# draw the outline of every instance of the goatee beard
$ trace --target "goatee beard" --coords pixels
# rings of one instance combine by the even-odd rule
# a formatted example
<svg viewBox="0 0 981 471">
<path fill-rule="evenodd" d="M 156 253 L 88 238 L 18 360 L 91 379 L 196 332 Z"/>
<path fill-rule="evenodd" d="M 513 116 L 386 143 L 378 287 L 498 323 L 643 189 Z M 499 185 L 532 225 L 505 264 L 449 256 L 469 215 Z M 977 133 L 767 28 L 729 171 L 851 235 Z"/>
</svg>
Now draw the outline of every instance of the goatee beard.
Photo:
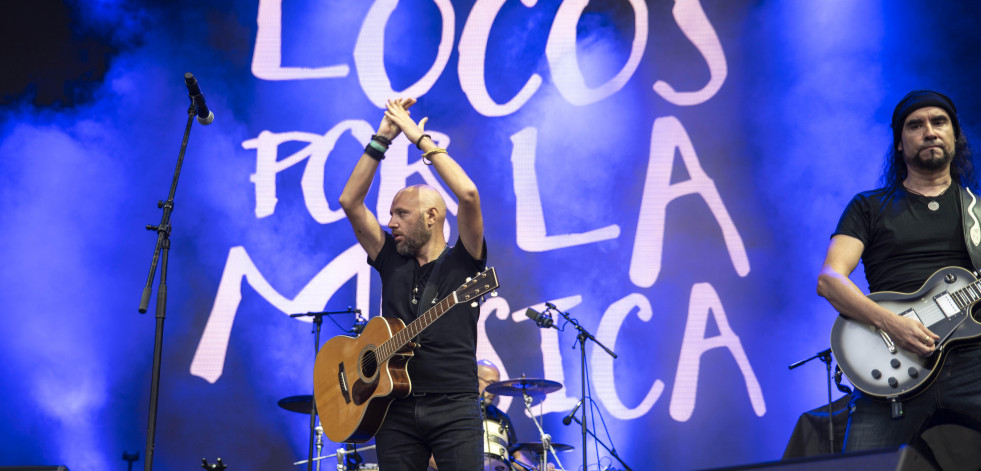
<svg viewBox="0 0 981 471">
<path fill-rule="evenodd" d="M 921 158 L 919 152 L 906 160 L 910 165 L 923 170 L 933 171 L 942 169 L 949 165 L 953 158 L 953 156 L 947 149 L 941 148 L 942 156 L 939 158 L 933 158 L 932 151 L 929 158 L 927 159 Z"/>
</svg>

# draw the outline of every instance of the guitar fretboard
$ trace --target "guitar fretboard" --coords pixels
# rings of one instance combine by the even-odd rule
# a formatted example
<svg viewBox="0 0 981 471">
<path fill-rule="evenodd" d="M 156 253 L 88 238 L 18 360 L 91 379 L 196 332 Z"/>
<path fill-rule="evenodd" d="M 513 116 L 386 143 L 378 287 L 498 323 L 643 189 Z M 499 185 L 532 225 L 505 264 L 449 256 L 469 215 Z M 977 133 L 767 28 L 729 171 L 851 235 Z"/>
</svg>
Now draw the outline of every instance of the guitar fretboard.
<svg viewBox="0 0 981 471">
<path fill-rule="evenodd" d="M 977 280 L 956 291 L 949 293 L 957 305 L 962 310 L 981 300 L 981 280 Z"/>
<path fill-rule="evenodd" d="M 376 352 L 379 364 L 386 361 L 393 355 L 404 347 L 415 337 L 456 304 L 456 291 L 453 294 L 445 298 L 426 311 L 423 315 L 416 319 L 394 335 L 387 341 L 381 344 Z"/>
</svg>

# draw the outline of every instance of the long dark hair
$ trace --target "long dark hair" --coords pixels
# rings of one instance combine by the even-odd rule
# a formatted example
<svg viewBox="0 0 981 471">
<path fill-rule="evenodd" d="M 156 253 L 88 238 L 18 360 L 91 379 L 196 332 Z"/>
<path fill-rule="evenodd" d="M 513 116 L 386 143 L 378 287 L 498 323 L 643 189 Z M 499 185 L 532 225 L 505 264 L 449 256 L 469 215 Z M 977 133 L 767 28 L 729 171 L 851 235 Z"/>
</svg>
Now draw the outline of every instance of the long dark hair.
<svg viewBox="0 0 981 471">
<path fill-rule="evenodd" d="M 965 134 L 961 131 L 955 142 L 955 151 L 950 166 L 950 173 L 952 181 L 976 191 L 979 189 L 973 161 L 973 152 Z M 896 145 L 892 145 L 886 155 L 880 180 L 880 185 L 884 187 L 899 187 L 909 174 L 904 157 L 903 152 L 897 149 Z"/>
</svg>

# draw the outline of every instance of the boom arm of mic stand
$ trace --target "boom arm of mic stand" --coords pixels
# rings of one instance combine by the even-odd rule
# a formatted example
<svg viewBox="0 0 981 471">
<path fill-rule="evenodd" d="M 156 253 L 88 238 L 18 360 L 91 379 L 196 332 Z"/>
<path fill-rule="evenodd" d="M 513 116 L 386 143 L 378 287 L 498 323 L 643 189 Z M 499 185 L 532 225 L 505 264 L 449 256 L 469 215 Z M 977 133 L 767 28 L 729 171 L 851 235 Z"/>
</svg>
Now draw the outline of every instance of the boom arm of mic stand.
<svg viewBox="0 0 981 471">
<path fill-rule="evenodd" d="M 328 316 L 354 313 L 355 314 L 360 314 L 362 310 L 358 309 L 349 308 L 341 311 L 332 311 L 312 312 L 292 314 L 288 317 L 294 318 L 301 317 L 310 317 L 328 315 Z"/>
<path fill-rule="evenodd" d="M 616 459 L 623 465 L 626 471 L 632 471 L 630 467 L 619 457 L 615 449 L 609 448 L 602 440 L 595 436 L 595 435 L 591 430 L 587 429 L 587 433 L 598 443 L 605 449 Z M 572 419 L 577 423 L 581 425 L 582 423 L 577 417 L 573 416 Z"/>
<path fill-rule="evenodd" d="M 567 313 L 557 309 L 553 306 L 549 306 L 549 308 L 557 312 L 568 322 L 574 326 L 585 339 L 590 339 L 615 359 L 619 357 L 617 354 L 608 348 L 601 342 L 596 339 L 593 335 L 580 325 L 578 321 L 570 317 Z"/>
</svg>

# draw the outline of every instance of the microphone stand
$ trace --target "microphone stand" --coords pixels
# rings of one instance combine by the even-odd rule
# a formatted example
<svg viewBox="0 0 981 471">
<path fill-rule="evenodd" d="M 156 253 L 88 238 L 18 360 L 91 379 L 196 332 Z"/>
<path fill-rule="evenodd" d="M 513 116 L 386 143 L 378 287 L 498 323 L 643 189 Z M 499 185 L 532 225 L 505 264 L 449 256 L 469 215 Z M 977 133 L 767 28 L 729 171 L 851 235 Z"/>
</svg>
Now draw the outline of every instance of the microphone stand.
<svg viewBox="0 0 981 471">
<path fill-rule="evenodd" d="M 160 278 L 158 286 L 155 313 L 156 320 L 148 426 L 144 471 L 152 470 L 154 451 L 156 420 L 157 414 L 163 338 L 163 328 L 166 315 L 168 254 L 169 254 L 171 229 L 170 220 L 174 205 L 174 198 L 194 116 L 197 115 L 193 100 L 188 110 L 188 117 L 167 201 L 158 201 L 157 206 L 163 210 L 160 223 L 156 225 L 146 225 L 146 230 L 157 232 L 157 240 L 153 254 L 148 278 L 144 288 L 138 311 L 146 314 L 152 291 L 152 285 L 158 263 L 160 262 Z"/>
<path fill-rule="evenodd" d="M 599 346 L 615 359 L 619 356 L 601 343 L 575 320 L 566 313 L 558 309 L 553 304 L 546 302 L 545 304 L 548 309 L 558 312 L 566 321 L 574 326 L 578 332 L 577 339 L 580 347 L 581 359 L 581 399 L 586 402 L 587 368 L 585 346 L 586 340 L 591 340 Z M 587 433 L 588 433 L 586 408 L 584 406 L 583 411 L 583 418 L 581 422 L 577 421 L 581 424 L 582 444 L 582 450 L 583 456 L 582 465 L 582 469 L 587 469 Z M 592 410 L 592 400 L 589 398 L 590 410 Z"/>
<path fill-rule="evenodd" d="M 814 359 L 818 358 L 826 365 L 827 373 L 827 387 L 828 403 L 827 407 L 828 413 L 828 435 L 830 451 L 833 455 L 835 453 L 834 430 L 832 404 L 832 397 L 831 380 L 832 376 L 831 369 L 832 356 L 830 347 L 806 359 L 791 364 L 788 369 L 794 369 Z"/>
<path fill-rule="evenodd" d="M 594 440 L 604 448 L 615 458 L 619 461 L 626 471 L 633 471 L 618 455 L 615 449 L 610 448 L 597 437 L 596 437 L 594 433 L 588 430 L 589 435 L 593 437 Z M 571 419 L 581 424 L 580 420 L 576 417 L 572 415 Z"/>
<path fill-rule="evenodd" d="M 332 315 L 349 314 L 353 313 L 357 315 L 361 313 L 361 309 L 353 309 L 349 307 L 347 310 L 339 311 L 307 312 L 308 313 L 291 314 L 290 318 L 307 317 L 313 317 L 312 323 L 314 324 L 315 341 L 314 358 L 319 352 L 319 342 L 323 315 Z M 307 470 L 312 471 L 314 446 L 318 436 L 316 423 L 317 411 L 315 394 L 311 394 L 310 431 L 309 449 L 307 465 Z M 317 464 L 319 471 L 320 463 L 318 460 Z"/>
</svg>

